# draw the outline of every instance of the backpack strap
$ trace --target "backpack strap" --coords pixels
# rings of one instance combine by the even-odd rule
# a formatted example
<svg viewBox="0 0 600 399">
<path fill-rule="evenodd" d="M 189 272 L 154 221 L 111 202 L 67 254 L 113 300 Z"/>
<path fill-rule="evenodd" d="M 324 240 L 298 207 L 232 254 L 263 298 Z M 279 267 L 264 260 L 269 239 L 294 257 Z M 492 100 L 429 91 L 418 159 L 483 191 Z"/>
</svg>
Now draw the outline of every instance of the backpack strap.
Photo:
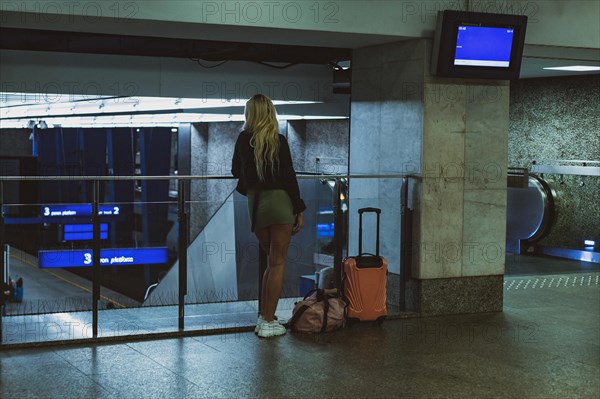
<svg viewBox="0 0 600 399">
<path fill-rule="evenodd" d="M 316 289 L 312 289 L 309 291 L 307 293 L 304 297 L 303 300 L 307 300 L 312 294 L 318 291 L 318 289 L 314 288 Z"/>
<path fill-rule="evenodd" d="M 316 292 L 316 302 L 323 302 L 324 306 L 323 320 L 322 325 L 320 332 L 322 333 L 326 331 L 328 318 L 328 314 L 330 306 L 328 296 L 324 294 L 323 290 L 319 289 L 313 289 L 307 293 L 303 300 L 305 300 L 309 297 Z M 292 317 L 289 321 L 288 324 L 290 328 L 294 328 L 295 324 L 310 307 L 309 305 L 303 304 L 298 310 Z"/>
<path fill-rule="evenodd" d="M 328 313 L 330 305 L 329 304 L 329 299 L 326 297 L 324 297 L 323 300 L 324 305 L 324 309 L 323 318 L 322 327 L 320 331 L 321 333 L 325 332 L 327 327 Z"/>
<path fill-rule="evenodd" d="M 296 323 L 306 310 L 310 308 L 309 307 L 308 305 L 302 305 L 298 310 L 292 317 L 289 321 L 288 324 L 290 328 L 294 328 Z"/>
</svg>

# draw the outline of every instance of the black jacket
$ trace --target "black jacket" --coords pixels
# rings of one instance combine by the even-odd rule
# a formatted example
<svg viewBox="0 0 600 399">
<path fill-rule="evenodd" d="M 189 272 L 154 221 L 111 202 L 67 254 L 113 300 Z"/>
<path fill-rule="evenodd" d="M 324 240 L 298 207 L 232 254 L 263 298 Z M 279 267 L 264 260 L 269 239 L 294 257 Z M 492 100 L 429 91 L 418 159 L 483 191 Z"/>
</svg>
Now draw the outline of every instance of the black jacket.
<svg viewBox="0 0 600 399">
<path fill-rule="evenodd" d="M 275 171 L 275 175 L 272 175 L 269 168 L 265 171 L 265 181 L 261 182 L 257 174 L 254 154 L 254 150 L 250 145 L 251 133 L 243 130 L 238 137 L 235 147 L 232 163 L 232 171 L 233 176 L 239 179 L 236 189 L 241 195 L 247 195 L 247 190 L 274 189 L 284 189 L 290 197 L 295 214 L 302 212 L 307 208 L 300 196 L 298 184 L 291 157 L 289 146 L 286 139 L 283 135 L 279 134 L 279 158 L 278 167 Z"/>
</svg>

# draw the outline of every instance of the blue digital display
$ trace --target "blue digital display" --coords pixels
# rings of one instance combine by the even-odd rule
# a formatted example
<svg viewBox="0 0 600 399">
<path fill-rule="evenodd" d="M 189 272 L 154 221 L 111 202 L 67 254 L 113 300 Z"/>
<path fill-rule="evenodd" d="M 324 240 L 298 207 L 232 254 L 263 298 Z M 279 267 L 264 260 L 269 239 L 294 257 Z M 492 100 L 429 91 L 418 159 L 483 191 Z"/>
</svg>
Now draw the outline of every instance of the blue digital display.
<svg viewBox="0 0 600 399">
<path fill-rule="evenodd" d="M 326 223 L 322 224 L 317 224 L 317 237 L 320 238 L 329 237 L 333 237 L 334 235 L 334 223 Z"/>
<path fill-rule="evenodd" d="M 153 248 L 129 248 L 107 249 L 101 249 L 100 256 L 100 262 L 101 266 L 125 266 L 147 264 L 165 264 L 168 260 L 168 253 L 166 247 L 155 247 Z M 93 257 L 92 250 L 82 250 L 70 250 L 38 251 L 38 268 L 44 268 L 83 267 L 89 267 L 93 265 Z"/>
<path fill-rule="evenodd" d="M 64 225 L 64 232 L 67 233 L 73 233 L 84 232 L 93 231 L 93 224 L 68 224 Z M 100 226 L 100 231 L 103 232 L 107 232 L 108 230 L 108 224 L 106 223 L 101 223 Z"/>
<path fill-rule="evenodd" d="M 464 66 L 502 67 L 507 69 L 510 65 L 510 59 L 512 48 L 514 32 L 514 28 L 506 27 L 484 27 L 459 25 L 458 30 L 454 61 L 454 65 Z"/>
<path fill-rule="evenodd" d="M 41 207 L 41 217 L 48 218 L 73 217 L 92 216 L 92 204 L 74 204 L 72 205 L 46 205 Z M 120 216 L 120 207 L 111 205 L 99 205 L 99 215 L 106 216 Z"/>
<path fill-rule="evenodd" d="M 93 240 L 93 224 L 64 224 L 63 240 L 66 241 Z M 108 223 L 100 223 L 100 239 L 104 240 L 108 238 Z"/>
</svg>

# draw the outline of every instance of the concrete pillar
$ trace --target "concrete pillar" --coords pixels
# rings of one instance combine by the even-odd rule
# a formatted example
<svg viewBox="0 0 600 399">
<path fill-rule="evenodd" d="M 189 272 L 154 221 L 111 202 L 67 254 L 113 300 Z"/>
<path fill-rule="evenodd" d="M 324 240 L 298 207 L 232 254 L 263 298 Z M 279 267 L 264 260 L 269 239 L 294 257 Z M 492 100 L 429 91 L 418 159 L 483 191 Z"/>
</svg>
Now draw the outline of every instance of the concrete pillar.
<svg viewBox="0 0 600 399">
<path fill-rule="evenodd" d="M 376 173 L 380 174 L 411 173 L 419 176 L 411 186 L 411 204 L 414 210 L 411 280 L 405 293 L 408 305 L 424 315 L 498 311 L 502 309 L 504 261 L 509 82 L 438 78 L 428 75 L 432 41 L 420 39 L 355 50 L 353 62 L 352 103 L 350 149 L 350 173 Z M 399 217 L 396 213 L 399 183 L 392 179 L 381 179 L 377 181 L 363 181 L 350 186 L 350 195 L 356 206 L 379 206 L 383 209 L 382 240 L 382 253 L 390 259 L 390 271 L 395 274 L 399 269 Z M 397 287 L 389 287 L 388 301 L 393 294 Z M 351 232 L 357 230 L 351 217 Z M 354 240 L 350 234 L 351 249 Z"/>
</svg>

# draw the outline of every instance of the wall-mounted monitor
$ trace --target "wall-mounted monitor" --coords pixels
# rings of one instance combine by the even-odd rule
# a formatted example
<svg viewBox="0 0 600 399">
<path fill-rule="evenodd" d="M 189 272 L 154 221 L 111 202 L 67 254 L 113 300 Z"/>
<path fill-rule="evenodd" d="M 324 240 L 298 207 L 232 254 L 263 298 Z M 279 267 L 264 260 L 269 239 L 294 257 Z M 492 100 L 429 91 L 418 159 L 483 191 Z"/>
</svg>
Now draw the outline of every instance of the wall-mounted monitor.
<svg viewBox="0 0 600 399">
<path fill-rule="evenodd" d="M 527 23 L 527 17 L 518 15 L 496 14 L 445 10 L 438 12 L 436 29 L 432 53 L 431 74 L 435 76 L 465 78 L 490 79 L 510 80 L 519 78 Z"/>
</svg>

